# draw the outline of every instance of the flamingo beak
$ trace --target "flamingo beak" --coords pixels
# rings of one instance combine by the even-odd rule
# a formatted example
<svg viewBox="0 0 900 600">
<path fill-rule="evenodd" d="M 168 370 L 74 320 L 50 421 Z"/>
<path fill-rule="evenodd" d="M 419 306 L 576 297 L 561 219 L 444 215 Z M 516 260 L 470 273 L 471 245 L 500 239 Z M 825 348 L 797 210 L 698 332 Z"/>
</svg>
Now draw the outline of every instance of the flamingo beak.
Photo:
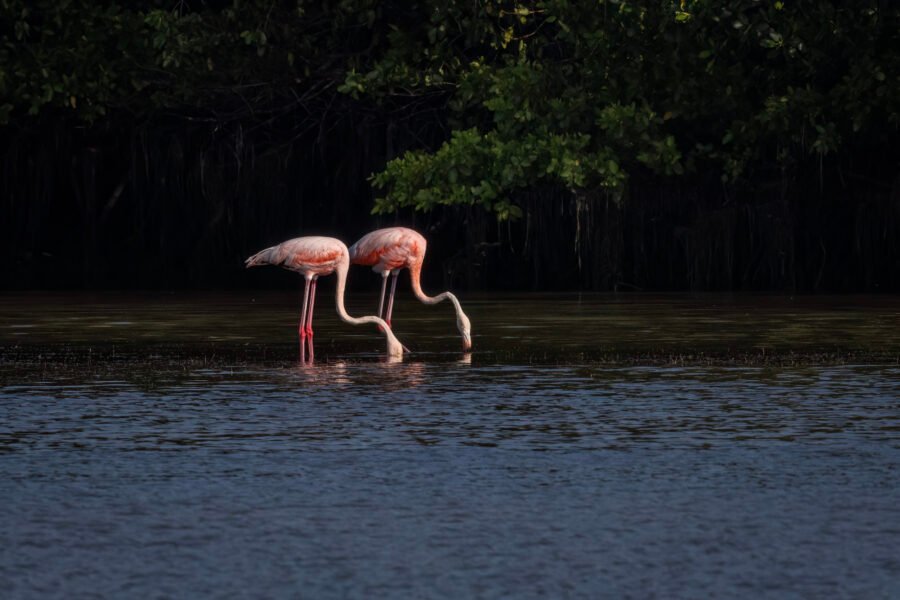
<svg viewBox="0 0 900 600">
<path fill-rule="evenodd" d="M 464 335 L 462 343 L 464 352 L 471 352 L 472 344 L 470 335 L 466 334 L 467 335 Z"/>
</svg>

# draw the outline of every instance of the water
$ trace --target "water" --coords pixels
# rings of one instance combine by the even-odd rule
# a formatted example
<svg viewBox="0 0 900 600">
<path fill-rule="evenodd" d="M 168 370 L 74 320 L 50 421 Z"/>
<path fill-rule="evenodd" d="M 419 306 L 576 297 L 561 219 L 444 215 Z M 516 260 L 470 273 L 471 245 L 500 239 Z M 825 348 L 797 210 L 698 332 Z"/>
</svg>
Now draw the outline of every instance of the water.
<svg viewBox="0 0 900 600">
<path fill-rule="evenodd" d="M 513 296 L 469 298 L 476 352 L 468 358 L 459 353 L 450 309 L 402 301 L 395 310 L 396 334 L 415 352 L 399 364 L 382 360 L 383 343 L 374 328 L 339 324 L 324 298 L 317 309 L 316 363 L 295 364 L 296 293 L 249 295 L 7 295 L 0 299 L 0 582 L 4 597 L 400 597 L 898 597 L 900 591 L 900 302 L 895 298 Z M 372 295 L 354 295 L 349 310 L 359 315 L 373 303 Z"/>
</svg>

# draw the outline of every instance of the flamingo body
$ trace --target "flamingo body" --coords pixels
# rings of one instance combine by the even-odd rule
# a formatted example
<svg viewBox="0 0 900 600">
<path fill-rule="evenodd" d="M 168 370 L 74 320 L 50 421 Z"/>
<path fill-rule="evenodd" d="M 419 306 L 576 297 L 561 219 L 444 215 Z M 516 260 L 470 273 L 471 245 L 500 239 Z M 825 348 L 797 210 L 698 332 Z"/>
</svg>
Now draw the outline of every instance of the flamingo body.
<svg viewBox="0 0 900 600">
<path fill-rule="evenodd" d="M 334 238 L 317 236 L 308 236 L 291 239 L 261 251 L 246 259 L 245 264 L 247 268 L 265 265 L 275 265 L 302 274 L 306 281 L 299 331 L 301 346 L 301 359 L 305 361 L 306 340 L 309 340 L 310 358 L 312 357 L 312 319 L 315 300 L 316 278 L 334 273 L 337 275 L 336 300 L 337 312 L 342 320 L 355 325 L 367 323 L 377 323 L 386 336 L 388 356 L 401 357 L 404 349 L 387 324 L 380 317 L 369 316 L 354 318 L 347 313 L 344 304 L 344 294 L 349 263 L 349 251 L 344 243 Z"/>
<path fill-rule="evenodd" d="M 424 304 L 436 304 L 445 299 L 450 300 L 456 312 L 458 329 L 462 337 L 463 349 L 467 351 L 471 349 L 471 324 L 456 297 L 448 291 L 433 297 L 428 296 L 422 291 L 420 279 L 422 265 L 424 261 L 427 243 L 424 237 L 414 230 L 403 227 L 391 227 L 372 231 L 361 238 L 349 248 L 351 264 L 369 266 L 383 277 L 379 313 L 381 317 L 388 275 L 394 275 L 391 287 L 385 321 L 390 325 L 397 276 L 403 268 L 409 269 L 413 294 Z"/>
<path fill-rule="evenodd" d="M 416 231 L 402 227 L 391 227 L 370 232 L 361 238 L 349 248 L 351 264 L 370 266 L 379 274 L 412 267 L 423 262 L 427 244 L 425 238 Z"/>
<path fill-rule="evenodd" d="M 330 275 L 348 254 L 346 247 L 339 239 L 319 236 L 306 236 L 285 241 L 280 244 L 263 250 L 248 258 L 245 262 L 247 268 L 262 265 L 273 265 L 297 272 L 307 277 Z"/>
</svg>

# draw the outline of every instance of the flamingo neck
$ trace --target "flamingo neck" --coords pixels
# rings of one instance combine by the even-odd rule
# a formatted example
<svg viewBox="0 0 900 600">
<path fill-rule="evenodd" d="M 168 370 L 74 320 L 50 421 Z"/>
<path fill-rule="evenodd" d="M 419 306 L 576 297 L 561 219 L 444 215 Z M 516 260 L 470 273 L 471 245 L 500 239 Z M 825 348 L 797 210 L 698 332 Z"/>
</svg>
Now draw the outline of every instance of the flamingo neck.
<svg viewBox="0 0 900 600">
<path fill-rule="evenodd" d="M 449 300 L 453 305 L 458 319 L 464 313 L 461 306 L 455 295 L 448 291 L 443 292 L 435 296 L 429 296 L 424 293 L 421 287 L 420 278 L 421 264 L 410 266 L 411 286 L 414 294 L 418 300 L 425 304 L 432 305 L 442 302 L 444 300 Z"/>
<path fill-rule="evenodd" d="M 336 266 L 335 273 L 337 278 L 336 289 L 336 305 L 337 313 L 343 321 L 356 324 L 356 320 L 347 313 L 344 302 L 347 275 L 349 266 L 344 264 L 344 260 Z"/>
<path fill-rule="evenodd" d="M 358 325 L 372 323 L 379 325 L 384 333 L 387 341 L 389 354 L 392 354 L 392 348 L 402 347 L 399 341 L 392 332 L 390 328 L 385 321 L 378 317 L 373 316 L 353 317 L 347 313 L 344 302 L 347 275 L 349 267 L 349 259 L 345 259 L 336 266 L 335 273 L 337 277 L 336 292 L 336 307 L 338 315 L 343 321 L 354 325 Z"/>
</svg>

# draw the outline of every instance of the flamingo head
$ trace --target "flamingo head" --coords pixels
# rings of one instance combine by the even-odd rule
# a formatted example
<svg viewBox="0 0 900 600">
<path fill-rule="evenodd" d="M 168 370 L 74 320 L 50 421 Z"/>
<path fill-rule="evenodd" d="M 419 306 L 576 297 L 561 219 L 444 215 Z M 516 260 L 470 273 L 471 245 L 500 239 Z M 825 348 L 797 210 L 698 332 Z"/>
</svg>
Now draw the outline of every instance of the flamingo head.
<svg viewBox="0 0 900 600">
<path fill-rule="evenodd" d="M 383 321 L 379 321 L 384 324 L 383 329 L 387 339 L 387 353 L 390 358 L 403 358 L 403 352 L 410 353 L 410 350 L 397 339 L 390 328 Z"/>
<path fill-rule="evenodd" d="M 457 326 L 462 338 L 463 350 L 467 352 L 471 351 L 472 346 L 471 335 L 471 326 L 469 318 L 463 313 L 461 311 L 457 318 Z"/>
<path fill-rule="evenodd" d="M 388 337 L 387 353 L 389 357 L 396 358 L 402 358 L 405 348 L 397 339 L 397 338 L 392 335 Z"/>
</svg>

